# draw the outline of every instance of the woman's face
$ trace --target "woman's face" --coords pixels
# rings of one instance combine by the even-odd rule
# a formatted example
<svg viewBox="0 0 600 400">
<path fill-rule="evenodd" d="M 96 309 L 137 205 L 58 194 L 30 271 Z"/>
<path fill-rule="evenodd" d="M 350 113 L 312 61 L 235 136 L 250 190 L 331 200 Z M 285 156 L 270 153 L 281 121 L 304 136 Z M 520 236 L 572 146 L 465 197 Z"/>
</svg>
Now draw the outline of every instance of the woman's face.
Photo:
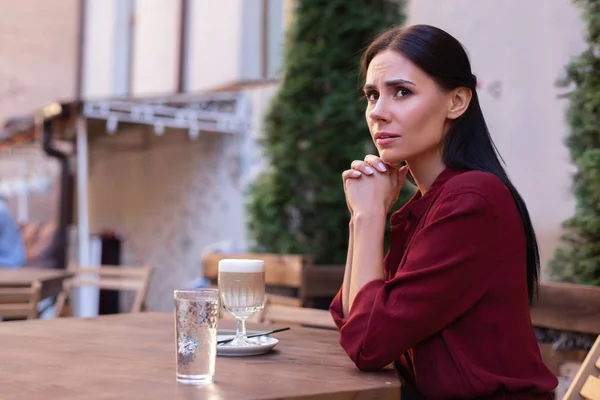
<svg viewBox="0 0 600 400">
<path fill-rule="evenodd" d="M 449 127 L 449 112 L 452 108 L 452 93 L 445 91 L 430 77 L 400 53 L 392 50 L 386 50 L 374 56 L 367 70 L 364 91 L 367 100 L 366 117 L 370 132 L 382 160 L 391 165 L 397 165 L 406 160 L 410 165 L 410 160 L 438 153 L 441 157 L 442 138 Z"/>
</svg>

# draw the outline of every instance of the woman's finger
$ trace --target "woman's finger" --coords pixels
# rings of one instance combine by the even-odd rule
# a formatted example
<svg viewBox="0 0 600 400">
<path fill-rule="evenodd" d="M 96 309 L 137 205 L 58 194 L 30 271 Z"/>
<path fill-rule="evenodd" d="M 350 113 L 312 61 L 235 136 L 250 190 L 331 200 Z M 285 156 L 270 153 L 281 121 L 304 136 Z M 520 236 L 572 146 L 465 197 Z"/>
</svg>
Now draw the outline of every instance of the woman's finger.
<svg viewBox="0 0 600 400">
<path fill-rule="evenodd" d="M 376 171 L 370 165 L 361 160 L 356 160 L 351 163 L 351 169 L 359 171 L 367 175 L 371 175 Z"/>
<path fill-rule="evenodd" d="M 364 162 L 370 165 L 375 168 L 381 172 L 385 172 L 387 169 L 384 162 L 377 156 L 369 154 L 370 155 L 365 156 Z"/>
<path fill-rule="evenodd" d="M 348 169 L 350 170 L 345 170 L 342 174 L 342 178 L 344 181 L 348 179 L 352 179 L 361 178 L 359 177 L 363 174 L 360 171 L 352 169 Z"/>
<path fill-rule="evenodd" d="M 404 183 L 407 174 L 409 170 L 408 166 L 406 165 L 405 165 L 397 169 L 396 168 L 392 168 L 390 169 L 391 173 L 391 178 L 392 180 L 397 182 L 397 184 L 401 187 Z"/>
<path fill-rule="evenodd" d="M 403 166 L 399 168 L 399 172 L 400 174 L 405 176 L 408 173 L 409 169 L 408 165 L 403 165 Z"/>
</svg>

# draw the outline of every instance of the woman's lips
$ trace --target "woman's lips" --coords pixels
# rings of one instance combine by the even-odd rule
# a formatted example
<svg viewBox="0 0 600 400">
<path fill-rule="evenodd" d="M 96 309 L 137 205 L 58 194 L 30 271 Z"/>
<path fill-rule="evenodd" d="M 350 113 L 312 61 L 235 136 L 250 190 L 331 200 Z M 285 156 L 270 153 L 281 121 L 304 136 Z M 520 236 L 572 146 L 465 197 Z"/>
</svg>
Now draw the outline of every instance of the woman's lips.
<svg viewBox="0 0 600 400">
<path fill-rule="evenodd" d="M 400 136 L 391 136 L 389 137 L 381 137 L 376 139 L 376 144 L 380 146 L 384 146 L 389 144 L 400 138 Z"/>
</svg>

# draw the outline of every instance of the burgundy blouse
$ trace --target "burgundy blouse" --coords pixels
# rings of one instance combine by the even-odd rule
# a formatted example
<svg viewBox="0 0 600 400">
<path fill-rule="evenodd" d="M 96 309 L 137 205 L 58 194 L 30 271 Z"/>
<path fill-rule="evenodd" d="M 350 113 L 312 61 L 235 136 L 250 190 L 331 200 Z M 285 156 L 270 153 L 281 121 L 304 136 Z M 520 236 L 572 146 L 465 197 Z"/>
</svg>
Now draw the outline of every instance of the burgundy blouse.
<svg viewBox="0 0 600 400">
<path fill-rule="evenodd" d="M 469 398 L 512 399 L 552 399 L 551 391 L 557 386 L 557 379 L 542 361 L 529 313 L 526 273 L 526 240 L 518 210 L 507 187 L 495 175 L 477 171 L 461 172 L 445 169 L 422 198 L 419 191 L 406 205 L 391 216 L 390 247 L 384 261 L 385 279 L 371 281 L 358 292 L 348 318 L 343 317 L 341 290 L 331 304 L 330 310 L 340 331 L 340 343 L 357 367 L 363 370 L 378 370 L 393 362 L 402 380 L 415 387 L 425 399 L 465 399 Z"/>
</svg>

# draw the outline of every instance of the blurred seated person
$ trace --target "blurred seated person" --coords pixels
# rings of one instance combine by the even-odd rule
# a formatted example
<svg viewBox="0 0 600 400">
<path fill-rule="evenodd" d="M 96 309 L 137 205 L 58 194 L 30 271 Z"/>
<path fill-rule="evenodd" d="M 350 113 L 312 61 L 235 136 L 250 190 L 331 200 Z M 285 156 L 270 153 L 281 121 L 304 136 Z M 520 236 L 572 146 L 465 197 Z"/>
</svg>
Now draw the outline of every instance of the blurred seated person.
<svg viewBox="0 0 600 400">
<path fill-rule="evenodd" d="M 26 261 L 26 253 L 24 243 L 20 231 L 11 214 L 6 199 L 0 197 L 0 268 L 15 268 L 22 267 Z"/>
</svg>

